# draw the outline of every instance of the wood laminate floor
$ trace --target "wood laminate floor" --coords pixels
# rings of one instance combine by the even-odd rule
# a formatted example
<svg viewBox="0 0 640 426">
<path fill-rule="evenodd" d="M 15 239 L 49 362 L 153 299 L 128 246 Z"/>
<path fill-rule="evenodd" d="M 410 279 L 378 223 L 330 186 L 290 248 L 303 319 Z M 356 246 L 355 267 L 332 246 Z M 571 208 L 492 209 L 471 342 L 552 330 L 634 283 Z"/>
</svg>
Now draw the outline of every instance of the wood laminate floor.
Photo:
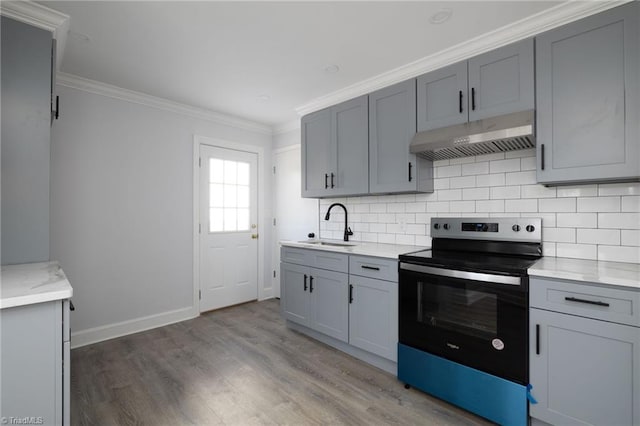
<svg viewBox="0 0 640 426">
<path fill-rule="evenodd" d="M 423 425 L 473 425 L 488 424 L 484 420 L 413 389 L 407 390 L 394 376 L 292 330 L 287 329 L 279 314 L 279 300 L 273 300 L 251 303 L 207 313 L 195 319 L 73 350 L 71 358 L 71 423 L 75 425 L 140 425 L 223 424 L 234 425 L 279 424 L 302 425 L 337 424 L 360 425 L 408 424 Z"/>
</svg>

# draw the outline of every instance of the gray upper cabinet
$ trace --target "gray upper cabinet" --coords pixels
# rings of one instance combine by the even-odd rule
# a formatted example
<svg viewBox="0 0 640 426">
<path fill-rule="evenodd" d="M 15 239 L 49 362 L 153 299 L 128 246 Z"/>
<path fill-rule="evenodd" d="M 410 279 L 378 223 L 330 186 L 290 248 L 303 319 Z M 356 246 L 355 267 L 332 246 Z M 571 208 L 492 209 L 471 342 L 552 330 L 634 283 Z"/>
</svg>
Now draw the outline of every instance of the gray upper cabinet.
<svg viewBox="0 0 640 426">
<path fill-rule="evenodd" d="M 412 79 L 380 90 L 369 95 L 369 188 L 371 194 L 410 192 L 433 192 L 431 163 L 418 158 L 409 152 L 409 145 L 416 132 L 416 79 Z"/>
<path fill-rule="evenodd" d="M 467 62 L 465 61 L 425 74 L 417 78 L 417 130 L 422 131 L 445 127 L 452 125 L 468 122 L 468 91 Z"/>
<path fill-rule="evenodd" d="M 468 61 L 469 103 L 469 121 L 473 121 L 510 113 L 534 109 L 534 44 L 533 39 L 527 39 L 486 53 L 473 58 Z"/>
<path fill-rule="evenodd" d="M 1 21 L 1 99 L 2 121 L 1 138 L 2 142 L 1 155 L 1 191 L 2 195 L 1 228 L 2 264 L 30 263 L 49 260 L 50 148 L 52 65 L 52 33 L 2 16 Z"/>
<path fill-rule="evenodd" d="M 509 113 L 534 109 L 534 39 L 527 39 L 486 53 L 462 62 L 426 74 L 417 78 L 417 130 L 422 131 L 445 127 Z"/>
<path fill-rule="evenodd" d="M 639 124 L 638 116 L 640 108 L 639 23 L 640 3 L 634 2 L 544 33 L 536 38 L 537 120 L 537 178 L 539 183 L 550 184 L 597 181 L 638 181 L 640 175 Z"/>
<path fill-rule="evenodd" d="M 326 197 L 368 194 L 368 109 L 367 96 L 363 96 L 308 115 L 301 119 L 302 143 L 302 197 Z"/>
<path fill-rule="evenodd" d="M 368 156 L 368 110 L 367 95 L 340 104 L 331 108 L 333 127 L 333 144 L 334 148 L 331 152 L 335 155 L 330 172 L 336 174 L 330 176 L 330 196 L 358 195 L 367 194 L 369 189 Z"/>
</svg>

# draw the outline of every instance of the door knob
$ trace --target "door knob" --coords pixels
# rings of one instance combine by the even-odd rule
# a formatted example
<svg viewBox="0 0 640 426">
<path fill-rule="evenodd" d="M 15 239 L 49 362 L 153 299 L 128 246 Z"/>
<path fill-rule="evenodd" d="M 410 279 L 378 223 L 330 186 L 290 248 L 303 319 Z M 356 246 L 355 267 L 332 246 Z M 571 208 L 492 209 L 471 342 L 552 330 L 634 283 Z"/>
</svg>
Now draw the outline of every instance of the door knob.
<svg viewBox="0 0 640 426">
<path fill-rule="evenodd" d="M 251 237 L 253 239 L 258 239 L 258 234 L 252 234 Z"/>
</svg>

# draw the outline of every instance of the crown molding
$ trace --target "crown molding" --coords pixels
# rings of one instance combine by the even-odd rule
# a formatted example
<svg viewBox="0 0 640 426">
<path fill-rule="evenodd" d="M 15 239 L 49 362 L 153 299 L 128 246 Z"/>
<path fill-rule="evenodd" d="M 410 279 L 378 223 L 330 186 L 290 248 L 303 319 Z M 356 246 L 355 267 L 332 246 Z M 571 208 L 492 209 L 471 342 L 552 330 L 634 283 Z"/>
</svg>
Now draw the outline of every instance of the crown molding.
<svg viewBox="0 0 640 426">
<path fill-rule="evenodd" d="M 56 67 L 59 71 L 62 61 L 71 18 L 67 15 L 29 0 L 21 1 L 0 1 L 0 15 L 52 32 L 57 45 L 56 63 Z"/>
<path fill-rule="evenodd" d="M 62 86 L 116 99 L 139 104 L 187 116 L 237 128 L 261 134 L 272 135 L 273 131 L 270 126 L 237 117 L 172 101 L 162 98 L 126 89 L 62 72 L 58 72 L 56 83 Z"/>
<path fill-rule="evenodd" d="M 523 19 L 418 60 L 320 97 L 296 108 L 295 111 L 301 116 L 374 91 L 452 64 L 503 46 L 538 34 L 551 29 L 623 4 L 634 0 L 606 1 L 568 1 Z"/>
<path fill-rule="evenodd" d="M 279 135 L 284 134 L 298 130 L 301 128 L 300 121 L 299 119 L 288 122 L 279 124 L 280 125 L 275 125 L 273 128 L 273 134 L 275 135 Z"/>
</svg>

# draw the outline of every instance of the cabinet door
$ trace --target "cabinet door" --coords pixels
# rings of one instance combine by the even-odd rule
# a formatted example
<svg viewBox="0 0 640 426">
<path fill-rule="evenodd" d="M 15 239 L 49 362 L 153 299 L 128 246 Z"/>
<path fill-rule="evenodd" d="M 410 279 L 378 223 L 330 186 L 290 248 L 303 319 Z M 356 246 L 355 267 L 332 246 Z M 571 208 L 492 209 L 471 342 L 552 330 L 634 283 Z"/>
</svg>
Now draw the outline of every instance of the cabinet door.
<svg viewBox="0 0 640 426">
<path fill-rule="evenodd" d="M 473 58 L 468 61 L 468 73 L 470 104 L 469 115 L 469 121 L 477 120 L 509 113 L 534 109 L 534 50 L 533 39 L 528 39 L 486 53 Z"/>
<path fill-rule="evenodd" d="M 348 274 L 310 268 L 310 275 L 309 290 L 311 303 L 310 310 L 310 322 L 309 326 L 317 331 L 347 343 L 348 339 Z"/>
<path fill-rule="evenodd" d="M 640 79 L 638 29 L 640 2 L 632 3 L 561 27 L 540 35 L 536 40 L 537 149 L 538 161 L 537 177 L 539 183 L 553 183 L 619 180 L 636 180 L 640 174 L 639 165 L 640 161 L 638 119 L 640 96 Z"/>
<path fill-rule="evenodd" d="M 333 147 L 331 152 L 332 158 L 330 170 L 330 196 L 357 195 L 367 194 L 369 189 L 368 156 L 368 99 L 366 95 L 332 107 L 331 111 L 333 127 L 332 143 Z"/>
<path fill-rule="evenodd" d="M 465 61 L 426 74 L 417 78 L 417 131 L 424 131 L 468 122 L 468 97 L 467 62 Z"/>
<path fill-rule="evenodd" d="M 640 328 L 536 309 L 530 309 L 530 381 L 533 387 L 532 394 L 538 403 L 530 405 L 530 415 L 545 422 L 566 425 L 640 425 L 640 369 Z"/>
<path fill-rule="evenodd" d="M 329 165 L 332 157 L 331 152 L 331 140 L 332 134 L 331 125 L 331 109 L 329 108 L 308 115 L 302 118 L 301 123 L 301 153 L 302 183 L 302 197 L 318 197 L 328 195 L 328 181 Z"/>
<path fill-rule="evenodd" d="M 349 306 L 349 343 L 355 346 L 393 361 L 397 361 L 398 325 L 398 283 L 361 277 L 351 275 L 350 280 L 352 301 Z"/>
<path fill-rule="evenodd" d="M 283 262 L 281 265 L 281 304 L 282 314 L 285 319 L 304 325 L 308 325 L 309 319 L 309 295 L 308 290 L 309 268 L 298 265 L 289 264 Z"/>
<path fill-rule="evenodd" d="M 409 152 L 409 145 L 416 131 L 416 81 L 412 79 L 377 91 L 369 95 L 369 149 L 370 157 L 369 161 L 370 181 L 369 187 L 371 193 L 382 193 L 416 191 L 417 185 L 415 155 Z M 409 167 L 413 167 L 411 180 L 409 176 Z"/>
</svg>

